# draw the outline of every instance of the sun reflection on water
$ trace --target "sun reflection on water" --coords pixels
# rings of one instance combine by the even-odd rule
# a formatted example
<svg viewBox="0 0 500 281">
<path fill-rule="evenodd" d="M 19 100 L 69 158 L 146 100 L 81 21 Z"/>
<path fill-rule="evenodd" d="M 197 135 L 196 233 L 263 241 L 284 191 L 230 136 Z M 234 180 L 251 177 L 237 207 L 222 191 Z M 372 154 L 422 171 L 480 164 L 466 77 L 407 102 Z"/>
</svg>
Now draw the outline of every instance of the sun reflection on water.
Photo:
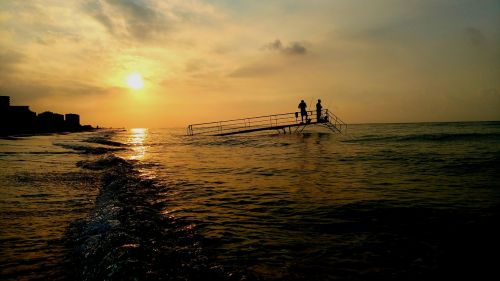
<svg viewBox="0 0 500 281">
<path fill-rule="evenodd" d="M 146 147 L 144 144 L 144 142 L 148 134 L 148 129 L 146 128 L 134 128 L 130 129 L 131 134 L 129 139 L 128 142 L 131 146 L 134 152 L 130 157 L 130 159 L 135 160 L 143 159 L 146 153 Z"/>
</svg>

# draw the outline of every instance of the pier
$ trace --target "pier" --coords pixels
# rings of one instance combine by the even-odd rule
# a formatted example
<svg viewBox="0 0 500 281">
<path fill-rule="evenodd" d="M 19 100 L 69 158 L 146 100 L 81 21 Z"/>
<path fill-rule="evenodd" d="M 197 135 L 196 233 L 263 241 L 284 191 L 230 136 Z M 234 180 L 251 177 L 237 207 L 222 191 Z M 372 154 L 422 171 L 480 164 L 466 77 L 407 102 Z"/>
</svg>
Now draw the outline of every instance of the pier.
<svg viewBox="0 0 500 281">
<path fill-rule="evenodd" d="M 279 133 L 300 133 L 308 126 L 315 125 L 324 127 L 336 133 L 340 133 L 345 134 L 348 125 L 327 109 L 323 109 L 319 120 L 317 120 L 316 110 L 307 111 L 307 116 L 303 123 L 299 112 L 295 112 L 269 115 L 220 121 L 194 124 L 187 126 L 187 136 L 200 135 L 204 135 L 221 136 L 248 133 L 262 131 L 276 131 Z"/>
</svg>

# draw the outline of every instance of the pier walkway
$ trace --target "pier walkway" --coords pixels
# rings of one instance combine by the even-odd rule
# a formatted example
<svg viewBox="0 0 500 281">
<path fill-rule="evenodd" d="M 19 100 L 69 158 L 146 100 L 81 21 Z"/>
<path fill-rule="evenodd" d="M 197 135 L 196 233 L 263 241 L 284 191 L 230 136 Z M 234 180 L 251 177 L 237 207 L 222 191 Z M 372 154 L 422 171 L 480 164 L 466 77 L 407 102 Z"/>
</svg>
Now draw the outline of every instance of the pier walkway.
<svg viewBox="0 0 500 281">
<path fill-rule="evenodd" d="M 327 109 L 321 111 L 321 117 L 319 121 L 316 118 L 316 110 L 308 111 L 307 121 L 301 122 L 300 113 L 295 112 L 262 116 L 220 121 L 196 124 L 192 124 L 187 127 L 187 135 L 191 136 L 196 135 L 208 135 L 219 136 L 239 134 L 261 131 L 275 130 L 281 133 L 300 133 L 308 126 L 313 125 L 317 125 L 325 127 L 336 133 L 345 133 L 348 125 Z"/>
</svg>

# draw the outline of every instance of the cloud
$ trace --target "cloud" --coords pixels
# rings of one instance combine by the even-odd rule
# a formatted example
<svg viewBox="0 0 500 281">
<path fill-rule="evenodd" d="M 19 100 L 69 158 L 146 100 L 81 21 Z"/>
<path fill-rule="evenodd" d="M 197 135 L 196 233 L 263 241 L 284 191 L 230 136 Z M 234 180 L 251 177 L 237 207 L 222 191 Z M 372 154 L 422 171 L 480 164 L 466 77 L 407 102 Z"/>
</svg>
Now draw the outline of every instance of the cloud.
<svg viewBox="0 0 500 281">
<path fill-rule="evenodd" d="M 131 19 L 138 20 L 146 21 L 147 22 L 154 21 L 158 13 L 146 2 L 142 0 L 104 0 L 109 4 L 117 8 L 129 18 Z"/>
<path fill-rule="evenodd" d="M 485 37 L 481 30 L 478 29 L 474 27 L 466 27 L 464 31 L 467 41 L 474 45 L 478 46 L 483 44 L 485 40 Z"/>
<path fill-rule="evenodd" d="M 172 24 L 168 16 L 151 2 L 143 0 L 95 0 L 83 4 L 83 10 L 89 15 L 106 28 L 109 33 L 116 36 L 122 36 L 125 34 L 139 40 L 152 39 L 156 36 L 164 35 L 170 28 Z"/>
<path fill-rule="evenodd" d="M 92 17 L 98 22 L 104 26 L 108 31 L 109 33 L 114 34 L 114 30 L 115 30 L 113 22 L 109 16 L 104 12 L 103 7 L 100 1 L 95 1 L 91 2 L 87 2 L 83 5 L 83 9 L 86 13 Z"/>
<path fill-rule="evenodd" d="M 82 40 L 82 36 L 77 33 L 74 33 L 68 30 L 67 31 L 61 30 L 62 31 L 56 30 L 49 30 L 42 32 L 38 32 L 34 41 L 35 42 L 41 45 L 49 46 L 58 43 L 66 43 L 64 44 L 73 43 L 78 44 Z"/>
<path fill-rule="evenodd" d="M 497 102 L 500 101 L 500 91 L 498 89 L 494 88 L 487 88 L 489 89 L 484 89 L 481 94 L 482 94 L 483 97 L 488 98 L 493 98 L 497 100 Z"/>
<path fill-rule="evenodd" d="M 277 39 L 276 40 L 264 46 L 264 49 L 281 52 L 281 53 L 291 55 L 305 55 L 307 52 L 307 50 L 303 43 L 297 42 L 292 42 L 287 45 L 289 46 L 284 46 L 281 41 L 281 40 Z"/>
<path fill-rule="evenodd" d="M 272 50 L 282 50 L 283 48 L 283 46 L 280 40 L 278 39 L 266 45 L 267 49 Z"/>
<path fill-rule="evenodd" d="M 149 39 L 156 34 L 165 32 L 168 30 L 169 24 L 166 16 L 150 4 L 144 1 L 138 0 L 106 0 L 112 6 L 123 16 L 127 29 L 131 35 L 138 39 Z"/>
<path fill-rule="evenodd" d="M 16 51 L 10 50 L 0 50 L 0 75 L 3 77 L 10 75 L 14 72 L 16 66 L 26 61 L 26 57 L 27 56 L 22 53 Z M 0 82 L 2 82 L 2 78 L 0 76 Z"/>
<path fill-rule="evenodd" d="M 7 83 L 0 85 L 0 93 L 14 98 L 18 101 L 26 101 L 47 98 L 55 98 L 53 97 L 61 98 L 68 97 L 73 98 L 77 97 L 82 98 L 87 98 L 91 96 L 99 96 L 99 98 L 103 98 L 104 96 L 119 93 L 122 89 L 115 87 L 110 87 L 98 86 L 75 81 L 64 81 L 64 84 L 59 84 L 55 85 L 46 83 L 46 81 L 30 80 L 27 79 L 23 80 L 16 79 L 18 80 L 11 80 Z"/>
<path fill-rule="evenodd" d="M 168 35 L 171 40 L 175 33 L 186 29 L 190 31 L 208 26 L 213 26 L 219 23 L 222 19 L 221 14 L 212 5 L 197 1 L 175 1 L 141 0 L 90 0 L 81 5 L 81 10 L 95 21 L 104 27 L 108 33 L 117 38 L 121 39 L 125 38 L 143 42 L 159 41 Z"/>
<path fill-rule="evenodd" d="M 26 56 L 23 54 L 19 52 L 11 50 L 0 50 L 0 60 L 1 64 L 0 65 L 12 65 L 17 64 L 25 60 Z"/>
<path fill-rule="evenodd" d="M 144 111 L 145 116 L 166 105 L 197 103 L 202 109 L 210 98 L 215 103 L 228 97 L 258 100 L 257 93 L 285 102 L 291 93 L 299 97 L 305 93 L 315 93 L 335 100 L 338 107 L 351 107 L 351 119 L 358 122 L 370 120 L 377 113 L 381 114 L 377 121 L 393 121 L 416 120 L 427 113 L 430 105 L 465 108 L 470 99 L 477 98 L 477 108 L 461 112 L 466 120 L 476 110 L 478 116 L 483 113 L 482 106 L 491 113 L 496 105 L 498 113 L 498 47 L 496 0 L 462 1 L 458 5 L 444 0 L 428 0 L 403 2 L 383 0 L 360 4 L 356 1 L 256 1 L 150 0 L 0 1 L 0 94 L 8 94 L 21 104 L 37 104 L 44 108 L 62 99 L 67 106 L 96 103 L 89 95 L 99 96 L 98 108 L 89 107 L 88 113 L 99 119 L 99 109 L 109 106 L 116 110 L 113 126 L 132 125 L 119 118 L 122 109 L 136 102 L 136 97 L 123 88 L 123 76 L 137 68 L 148 78 L 149 86 L 140 100 L 145 104 L 151 101 L 151 112 Z M 444 92 L 459 96 L 463 101 L 441 101 L 438 96 Z M 373 100 L 385 101 L 393 99 L 392 103 L 382 104 L 374 110 Z M 200 93 L 209 93 L 204 100 L 195 99 Z M 482 88 L 487 89 L 484 98 L 479 94 Z M 186 107 L 186 115 L 194 112 Z"/>
<path fill-rule="evenodd" d="M 3 95 L 10 96 L 13 101 L 13 104 L 18 104 L 38 99 L 39 98 L 45 96 L 53 90 L 50 86 L 41 83 L 37 83 L 32 81 L 26 81 L 12 80 L 7 83 L 1 83 L 4 85 L 0 85 L 0 91 Z"/>
<path fill-rule="evenodd" d="M 269 75 L 276 72 L 278 68 L 269 65 L 259 64 L 255 64 L 247 66 L 241 67 L 237 69 L 228 75 L 230 77 L 242 78 L 264 76 Z"/>
</svg>

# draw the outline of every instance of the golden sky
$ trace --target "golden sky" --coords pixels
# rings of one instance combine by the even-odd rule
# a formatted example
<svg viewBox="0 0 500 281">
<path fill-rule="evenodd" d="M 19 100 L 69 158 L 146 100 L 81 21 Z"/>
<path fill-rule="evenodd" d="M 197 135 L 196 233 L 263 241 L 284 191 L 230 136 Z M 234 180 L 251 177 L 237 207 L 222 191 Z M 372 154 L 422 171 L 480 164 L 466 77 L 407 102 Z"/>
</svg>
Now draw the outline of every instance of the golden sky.
<svg viewBox="0 0 500 281">
<path fill-rule="evenodd" d="M 84 124 L 120 127 L 182 127 L 192 123 L 297 111 L 298 102 L 303 98 L 312 108 L 317 98 L 348 123 L 493 120 L 500 120 L 500 0 L 289 0 L 257 1 L 217 0 L 208 1 L 186 0 L 28 0 L 18 1 L 0 0 L 0 95 L 10 95 L 12 105 L 28 105 L 38 113 L 48 110 L 61 113 L 79 113 Z"/>
</svg>

